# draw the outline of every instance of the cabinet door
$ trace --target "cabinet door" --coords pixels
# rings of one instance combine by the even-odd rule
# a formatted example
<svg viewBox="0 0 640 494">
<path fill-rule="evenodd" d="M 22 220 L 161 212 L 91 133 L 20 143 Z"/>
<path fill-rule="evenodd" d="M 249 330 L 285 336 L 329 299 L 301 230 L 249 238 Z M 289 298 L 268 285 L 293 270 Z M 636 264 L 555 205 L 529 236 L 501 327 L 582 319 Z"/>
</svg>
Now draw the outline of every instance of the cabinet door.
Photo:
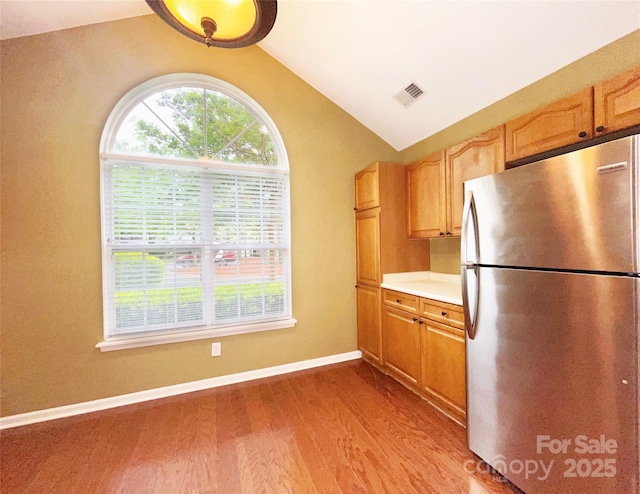
<svg viewBox="0 0 640 494">
<path fill-rule="evenodd" d="M 364 356 L 377 362 L 380 363 L 381 349 L 381 336 L 380 313 L 381 304 L 380 297 L 380 289 L 364 285 L 358 285 L 356 289 L 357 293 L 357 332 L 358 348 L 362 351 Z"/>
<path fill-rule="evenodd" d="M 382 325 L 383 359 L 385 366 L 393 372 L 396 376 L 414 386 L 418 387 L 419 383 L 421 355 L 420 348 L 420 325 L 417 315 L 383 305 Z"/>
<path fill-rule="evenodd" d="M 465 338 L 463 331 L 425 319 L 423 319 L 421 334 L 423 352 L 422 369 L 422 388 L 427 394 L 446 407 L 464 416 L 466 407 Z"/>
<path fill-rule="evenodd" d="M 380 206 L 379 195 L 379 165 L 375 163 L 357 173 L 355 176 L 355 210 L 362 210 Z"/>
<path fill-rule="evenodd" d="M 504 170 L 505 165 L 504 152 L 504 127 L 500 126 L 448 149 L 446 153 L 447 176 L 447 210 L 448 214 L 446 236 L 460 236 L 462 228 L 462 212 L 464 200 L 464 181 L 495 173 Z"/>
<path fill-rule="evenodd" d="M 412 238 L 433 238 L 445 235 L 446 225 L 446 200 L 444 152 L 438 152 L 407 167 L 408 230 L 408 235 Z"/>
<path fill-rule="evenodd" d="M 369 210 L 361 211 L 356 213 L 356 256 L 357 284 L 361 283 L 378 286 L 380 283 L 380 208 L 375 208 Z"/>
<path fill-rule="evenodd" d="M 595 86 L 594 103 L 594 116 L 595 136 L 600 135 L 640 124 L 640 67 Z"/>
<path fill-rule="evenodd" d="M 592 87 L 581 92 L 506 123 L 506 162 L 512 161 L 582 141 L 593 137 L 593 106 Z"/>
</svg>

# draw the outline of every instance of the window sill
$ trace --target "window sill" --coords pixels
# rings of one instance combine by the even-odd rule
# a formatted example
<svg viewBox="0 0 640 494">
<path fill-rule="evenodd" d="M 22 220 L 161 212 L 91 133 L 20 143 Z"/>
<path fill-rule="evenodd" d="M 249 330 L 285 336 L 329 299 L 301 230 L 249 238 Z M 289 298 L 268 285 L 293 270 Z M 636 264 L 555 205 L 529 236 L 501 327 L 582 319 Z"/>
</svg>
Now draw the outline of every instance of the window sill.
<svg viewBox="0 0 640 494">
<path fill-rule="evenodd" d="M 110 338 L 96 344 L 96 348 L 99 348 L 101 352 L 105 352 L 150 346 L 196 340 L 241 334 L 290 328 L 296 326 L 297 320 L 292 318 L 253 324 L 213 328 L 179 332 L 169 334 L 165 334 L 146 336 L 122 336 Z"/>
</svg>

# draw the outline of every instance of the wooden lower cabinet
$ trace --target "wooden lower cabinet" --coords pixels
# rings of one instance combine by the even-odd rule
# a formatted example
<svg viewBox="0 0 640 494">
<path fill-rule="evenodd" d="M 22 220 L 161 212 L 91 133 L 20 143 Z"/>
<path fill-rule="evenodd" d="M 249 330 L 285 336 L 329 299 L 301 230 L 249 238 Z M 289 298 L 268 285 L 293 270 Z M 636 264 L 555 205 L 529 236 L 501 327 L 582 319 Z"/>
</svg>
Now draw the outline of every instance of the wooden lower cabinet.
<svg viewBox="0 0 640 494">
<path fill-rule="evenodd" d="M 357 299 L 357 325 L 358 347 L 363 354 L 364 358 L 378 364 L 381 364 L 381 332 L 380 315 L 381 303 L 380 288 L 366 285 L 359 285 L 356 287 Z"/>
<path fill-rule="evenodd" d="M 382 321 L 382 369 L 390 375 L 417 392 L 433 405 L 461 425 L 465 425 L 466 415 L 466 390 L 465 337 L 462 307 L 429 299 L 412 296 L 389 290 L 383 290 Z M 416 305 L 420 308 L 418 314 L 414 309 Z"/>
<path fill-rule="evenodd" d="M 465 339 L 464 331 L 429 320 L 424 320 L 421 332 L 421 343 L 423 350 L 421 381 L 421 388 L 438 407 L 443 408 L 445 412 L 460 421 L 464 421 L 466 405 Z"/>
<path fill-rule="evenodd" d="M 415 315 L 405 311 L 383 305 L 382 323 L 383 329 L 383 346 L 384 364 L 395 376 L 418 388 L 421 369 L 420 332 L 419 318 Z"/>
</svg>

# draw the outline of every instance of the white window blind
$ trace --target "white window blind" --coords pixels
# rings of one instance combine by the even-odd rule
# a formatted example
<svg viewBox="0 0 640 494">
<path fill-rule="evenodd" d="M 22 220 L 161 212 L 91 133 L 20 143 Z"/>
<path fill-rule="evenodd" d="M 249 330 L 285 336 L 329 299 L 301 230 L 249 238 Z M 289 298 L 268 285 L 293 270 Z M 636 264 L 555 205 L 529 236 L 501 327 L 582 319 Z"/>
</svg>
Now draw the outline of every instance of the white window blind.
<svg viewBox="0 0 640 494">
<path fill-rule="evenodd" d="M 253 114 L 249 117 L 239 111 L 235 100 L 234 113 L 243 116 L 235 134 L 217 136 L 217 144 L 232 161 L 228 163 L 208 158 L 207 141 L 214 141 L 213 136 L 203 139 L 205 159 L 176 159 L 174 149 L 165 159 L 157 157 L 159 131 L 170 136 L 162 142 L 169 143 L 177 134 L 181 149 L 190 149 L 187 136 L 180 137 L 179 127 L 172 128 L 171 117 L 166 108 L 154 109 L 153 102 L 177 96 L 197 99 L 199 94 L 211 105 L 216 104 L 204 90 L 190 86 L 184 94 L 177 89 L 152 94 L 128 112 L 110 132 L 119 139 L 111 139 L 112 150 L 102 154 L 102 190 L 104 273 L 105 338 L 153 335 L 164 332 L 189 331 L 275 321 L 291 317 L 288 174 L 272 151 L 265 146 L 263 163 L 239 163 L 233 145 L 240 141 L 245 151 L 259 142 L 246 131 L 258 124 L 264 128 L 265 123 Z M 159 115 L 159 124 L 141 119 L 141 105 Z M 145 158 L 144 147 L 150 134 L 155 138 L 152 150 Z M 144 130 L 142 140 L 126 126 Z M 202 119 L 204 136 L 212 133 Z M 257 138 L 262 139 L 270 134 L 261 130 Z M 123 148 L 134 149 L 131 153 L 122 152 Z M 154 124 L 158 132 L 147 130 Z M 187 128 L 191 133 L 197 121 Z"/>
</svg>

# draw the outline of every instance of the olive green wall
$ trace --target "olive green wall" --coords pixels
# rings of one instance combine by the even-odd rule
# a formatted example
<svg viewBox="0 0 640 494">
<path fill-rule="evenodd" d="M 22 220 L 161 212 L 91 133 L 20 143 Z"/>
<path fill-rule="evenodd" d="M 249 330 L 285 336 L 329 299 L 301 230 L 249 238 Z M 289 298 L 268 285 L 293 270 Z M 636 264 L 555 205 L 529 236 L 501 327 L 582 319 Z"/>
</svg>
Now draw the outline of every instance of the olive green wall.
<svg viewBox="0 0 640 494">
<path fill-rule="evenodd" d="M 3 416 L 42 409 L 356 350 L 354 268 L 353 173 L 375 160 L 395 160 L 397 152 L 259 48 L 228 50 L 204 47 L 171 30 L 154 15 L 1 42 L 2 233 L 1 240 L 1 387 Z M 271 115 L 282 135 L 291 164 L 293 315 L 299 321 L 295 328 L 222 338 L 222 357 L 210 357 L 211 339 L 104 353 L 93 347 L 102 337 L 101 261 L 98 150 L 101 133 L 111 109 L 126 92 L 148 79 L 175 72 L 197 72 L 223 79 L 248 93 Z"/>
<path fill-rule="evenodd" d="M 432 153 L 456 144 L 502 124 L 512 119 L 579 91 L 589 86 L 636 67 L 640 66 L 640 29 L 602 48 L 485 108 L 424 140 L 402 151 L 399 155 L 399 162 L 410 163 Z M 510 63 L 513 70 L 518 70 L 518 61 Z M 525 60 L 519 63 L 527 64 Z"/>
<path fill-rule="evenodd" d="M 431 271 L 450 274 L 460 274 L 460 238 L 438 238 L 430 240 L 430 267 Z"/>
</svg>

